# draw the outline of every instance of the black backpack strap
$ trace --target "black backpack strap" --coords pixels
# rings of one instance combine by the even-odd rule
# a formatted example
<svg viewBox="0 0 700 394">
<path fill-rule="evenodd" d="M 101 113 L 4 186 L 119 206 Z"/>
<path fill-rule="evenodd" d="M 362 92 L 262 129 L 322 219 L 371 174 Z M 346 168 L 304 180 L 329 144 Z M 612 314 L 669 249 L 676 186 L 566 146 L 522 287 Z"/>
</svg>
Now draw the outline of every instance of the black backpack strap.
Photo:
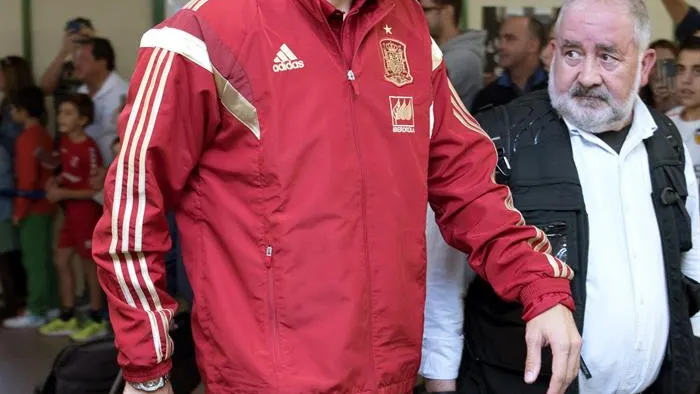
<svg viewBox="0 0 700 394">
<path fill-rule="evenodd" d="M 653 118 L 657 125 L 657 130 L 655 134 L 644 141 L 650 161 L 652 184 L 654 198 L 663 206 L 673 206 L 674 221 L 676 228 L 676 232 L 680 245 L 681 251 L 687 251 L 692 247 L 691 228 L 691 222 L 690 217 L 685 206 L 688 194 L 687 184 L 685 176 L 685 168 L 686 160 L 683 140 L 675 124 L 666 116 L 650 109 Z"/>
<path fill-rule="evenodd" d="M 485 125 L 484 129 L 491 139 L 495 147 L 498 157 L 496 169 L 496 179 L 498 183 L 507 185 L 511 174 L 510 155 L 511 157 L 511 141 L 510 130 L 511 126 L 507 106 L 500 106 L 491 108 L 476 115 L 476 119 L 482 126 Z"/>
</svg>

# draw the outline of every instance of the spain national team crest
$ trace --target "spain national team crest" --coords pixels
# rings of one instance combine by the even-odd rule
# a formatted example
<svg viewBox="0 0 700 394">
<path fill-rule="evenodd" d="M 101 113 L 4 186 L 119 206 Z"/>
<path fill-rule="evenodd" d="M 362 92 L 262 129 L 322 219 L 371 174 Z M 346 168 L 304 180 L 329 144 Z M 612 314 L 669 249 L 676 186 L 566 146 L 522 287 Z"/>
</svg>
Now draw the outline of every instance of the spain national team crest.
<svg viewBox="0 0 700 394">
<path fill-rule="evenodd" d="M 384 74 L 385 79 L 399 87 L 409 84 L 413 82 L 413 78 L 411 74 L 406 54 L 406 45 L 402 42 L 394 39 L 386 38 L 380 41 L 380 45 L 382 53 L 385 73 Z"/>
<path fill-rule="evenodd" d="M 414 97 L 390 96 L 390 110 L 392 119 L 393 133 L 415 133 L 415 128 L 413 98 Z"/>
</svg>

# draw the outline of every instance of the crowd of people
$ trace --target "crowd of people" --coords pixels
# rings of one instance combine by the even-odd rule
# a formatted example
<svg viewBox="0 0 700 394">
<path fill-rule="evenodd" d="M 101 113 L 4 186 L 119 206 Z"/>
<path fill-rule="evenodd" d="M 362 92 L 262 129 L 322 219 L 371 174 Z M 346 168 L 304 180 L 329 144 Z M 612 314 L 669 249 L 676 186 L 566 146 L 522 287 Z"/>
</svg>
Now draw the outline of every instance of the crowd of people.
<svg viewBox="0 0 700 394">
<path fill-rule="evenodd" d="M 3 294 L 2 325 L 85 342 L 113 330 L 128 392 L 170 393 L 168 372 L 174 347 L 168 335 L 178 300 L 193 304 L 193 330 L 199 367 L 208 392 L 360 392 L 403 393 L 414 389 L 416 372 L 425 379 L 420 389 L 431 393 L 601 393 L 687 394 L 700 390 L 700 38 L 700 12 L 682 0 L 662 0 L 675 25 L 675 39 L 651 41 L 651 19 L 643 0 L 565 0 L 554 24 L 546 25 L 533 16 L 510 16 L 503 21 L 498 34 L 498 76 L 484 75 L 486 33 L 460 29 L 462 0 L 429 0 L 395 8 L 381 0 L 300 0 L 300 5 L 231 5 L 220 0 L 193 0 L 173 17 L 145 33 L 130 84 L 116 72 L 113 46 L 83 17 L 67 22 L 62 47 L 37 84 L 27 61 L 13 55 L 0 59 L 0 279 Z M 303 85 L 346 90 L 350 100 L 323 95 L 297 98 Z M 294 24 L 328 39 L 291 39 Z M 253 26 L 243 15 L 249 6 L 271 23 Z M 327 57 L 339 58 L 341 67 L 320 67 Z M 181 284 L 183 260 L 193 285 Z M 85 281 L 85 300 L 76 294 L 77 280 Z M 408 23 L 418 15 L 427 21 L 425 28 Z M 52 241 L 56 218 L 61 223 L 57 242 Z M 258 54 L 273 45 L 270 60 Z M 388 96 L 389 105 L 366 92 Z M 81 263 L 82 277 L 74 271 L 76 257 Z M 275 63 L 264 73 L 261 59 Z"/>
<path fill-rule="evenodd" d="M 90 20 L 79 17 L 66 23 L 63 44 L 55 58 L 37 84 L 30 64 L 20 56 L 10 56 L 0 59 L 0 90 L 3 94 L 0 110 L 0 236 L 0 274 L 4 303 L 2 314 L 4 328 L 38 328 L 41 334 L 50 336 L 65 335 L 82 342 L 105 334 L 107 330 L 104 296 L 97 281 L 96 268 L 91 255 L 92 233 L 102 213 L 101 192 L 105 169 L 112 161 L 118 141 L 116 119 L 125 102 L 128 85 L 115 70 L 115 53 L 109 40 L 97 36 Z M 85 300 L 76 297 L 76 280 L 85 280 Z M 81 262 L 83 276 L 75 276 L 73 257 Z M 77 301 L 84 301 L 86 313 L 78 320 Z M 54 242 L 54 221 L 59 218 L 58 242 Z M 46 102 L 53 103 L 54 109 L 47 108 Z"/>
</svg>

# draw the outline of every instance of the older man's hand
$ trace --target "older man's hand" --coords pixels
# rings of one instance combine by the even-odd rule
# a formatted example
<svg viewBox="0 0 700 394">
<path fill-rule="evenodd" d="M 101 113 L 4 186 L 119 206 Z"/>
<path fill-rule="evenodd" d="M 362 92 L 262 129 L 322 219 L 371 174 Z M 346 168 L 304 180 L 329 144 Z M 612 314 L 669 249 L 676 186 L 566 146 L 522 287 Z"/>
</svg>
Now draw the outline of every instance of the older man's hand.
<svg viewBox="0 0 700 394">
<path fill-rule="evenodd" d="M 525 382 L 532 383 L 536 380 L 541 368 L 541 353 L 543 347 L 550 346 L 553 354 L 552 371 L 552 376 L 547 394 L 563 394 L 571 383 L 578 375 L 582 340 L 579 334 L 570 310 L 564 306 L 557 305 L 529 321 L 526 328 L 527 358 L 525 368 Z"/>
</svg>

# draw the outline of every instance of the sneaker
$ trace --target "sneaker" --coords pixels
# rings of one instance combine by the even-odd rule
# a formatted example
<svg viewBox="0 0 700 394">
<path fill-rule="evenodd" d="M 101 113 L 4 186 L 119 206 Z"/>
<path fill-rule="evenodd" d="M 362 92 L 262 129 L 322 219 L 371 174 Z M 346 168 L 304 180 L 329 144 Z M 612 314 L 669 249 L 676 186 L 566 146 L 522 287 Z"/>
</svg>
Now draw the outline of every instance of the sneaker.
<svg viewBox="0 0 700 394">
<path fill-rule="evenodd" d="M 72 334 L 70 337 L 73 341 L 78 342 L 86 342 L 96 338 L 102 337 L 108 334 L 106 323 L 107 322 L 103 321 L 98 323 L 93 320 L 88 320 L 82 328 Z"/>
<path fill-rule="evenodd" d="M 37 328 L 45 324 L 46 320 L 43 316 L 35 315 L 28 311 L 27 311 L 22 314 L 18 316 L 8 319 L 3 322 L 4 327 L 12 329 L 31 328 Z"/>
<path fill-rule="evenodd" d="M 51 309 L 46 313 L 46 317 L 48 321 L 51 321 L 59 317 L 61 313 L 61 310 L 57 308 L 53 308 L 55 309 Z"/>
<path fill-rule="evenodd" d="M 78 331 L 79 328 L 77 319 L 72 317 L 69 321 L 65 321 L 59 318 L 54 318 L 53 320 L 39 328 L 39 332 L 43 335 L 48 336 L 60 336 L 71 335 Z"/>
</svg>

